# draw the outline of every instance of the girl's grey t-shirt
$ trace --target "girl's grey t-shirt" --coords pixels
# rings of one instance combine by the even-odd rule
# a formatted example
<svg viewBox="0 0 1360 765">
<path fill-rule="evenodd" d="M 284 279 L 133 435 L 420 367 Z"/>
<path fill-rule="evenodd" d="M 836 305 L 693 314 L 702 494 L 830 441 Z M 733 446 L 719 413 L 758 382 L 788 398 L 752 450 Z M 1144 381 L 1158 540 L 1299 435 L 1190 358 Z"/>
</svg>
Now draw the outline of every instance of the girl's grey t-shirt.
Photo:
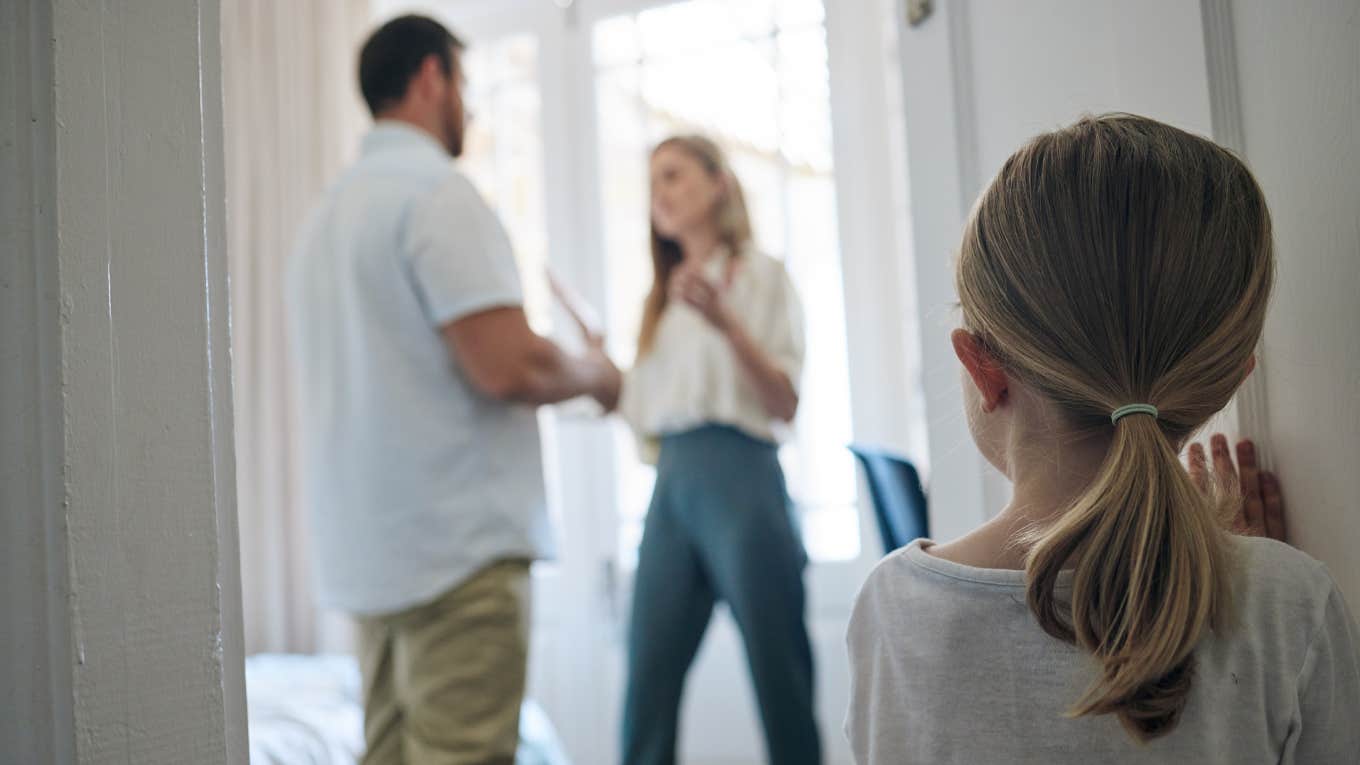
<svg viewBox="0 0 1360 765">
<path fill-rule="evenodd" d="M 1068 763 L 1283 763 L 1355 765 L 1360 762 L 1360 635 L 1333 580 L 1319 562 L 1284 544 L 1267 539 L 1232 537 L 1238 565 L 1235 627 L 1208 635 L 1196 651 L 1197 663 L 1190 696 L 1178 727 L 1166 736 L 1141 746 L 1128 736 L 1113 715 L 1067 719 L 1063 714 L 1093 679 L 1096 667 L 1088 655 L 1045 634 L 1026 605 L 1023 571 L 973 568 L 930 556 L 921 539 L 883 559 L 869 576 L 857 599 L 847 636 L 851 668 L 851 702 L 845 726 L 857 763 L 1031 763 L 1049 765 Z"/>
</svg>

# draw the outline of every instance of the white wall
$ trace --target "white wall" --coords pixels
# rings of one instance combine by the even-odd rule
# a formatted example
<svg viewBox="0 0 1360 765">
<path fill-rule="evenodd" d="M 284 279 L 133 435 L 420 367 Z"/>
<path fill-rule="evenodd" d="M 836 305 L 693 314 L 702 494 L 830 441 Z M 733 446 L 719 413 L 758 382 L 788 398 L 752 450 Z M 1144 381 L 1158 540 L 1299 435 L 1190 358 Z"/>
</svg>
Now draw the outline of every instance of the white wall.
<svg viewBox="0 0 1360 765">
<path fill-rule="evenodd" d="M 1200 7 L 1176 0 L 1129 3 L 1113 0 L 1040 0 L 1026 3 L 956 2 L 936 4 L 936 12 L 918 27 L 904 29 L 901 40 L 916 283 L 922 319 L 922 363 L 930 429 L 932 534 L 941 540 L 959 536 L 999 510 L 1009 498 L 1009 485 L 975 453 L 963 416 L 957 364 L 946 336 L 957 323 L 952 267 L 966 214 L 978 194 L 1008 156 L 1032 135 L 1067 124 L 1085 114 L 1119 111 L 1142 113 L 1203 134 L 1211 131 L 1211 114 Z"/>
<path fill-rule="evenodd" d="M 36 42 L 50 35 L 51 19 L 46 3 L 4 3 L 0 5 L 0 243 L 0 470 L 0 625 L 0 683 L 5 701 L 0 709 L 0 752 L 21 763 L 68 762 L 74 747 L 68 627 L 62 595 L 65 583 L 65 538 L 56 512 L 48 512 L 60 502 L 60 433 L 44 428 L 60 403 L 54 383 L 60 371 L 51 348 L 58 321 L 55 259 L 37 256 L 54 248 L 56 229 L 52 209 L 55 198 L 51 127 L 53 123 L 50 58 L 44 59 Z"/>
<path fill-rule="evenodd" d="M 1105 1 L 1044 0 L 1024 3 L 966 3 L 970 32 L 966 40 L 971 61 L 978 162 L 977 192 L 1025 139 L 1071 122 L 1083 114 L 1122 111 L 1151 116 L 1206 135 L 1211 129 L 1199 5 L 1178 0 L 1132 3 Z"/>
<path fill-rule="evenodd" d="M 959 408 L 957 365 L 943 336 L 953 320 L 952 258 L 967 209 L 1007 156 L 1029 137 L 1093 112 L 1128 111 L 1151 116 L 1217 139 L 1244 153 L 1264 187 L 1274 214 L 1281 280 L 1268 322 L 1261 365 L 1234 409 L 1214 426 L 1261 438 L 1264 458 L 1279 468 L 1289 506 L 1291 541 L 1328 564 L 1353 602 L 1360 597 L 1360 512 L 1345 476 L 1360 463 L 1360 255 L 1360 3 L 1350 0 L 1277 3 L 1264 0 L 1122 1 L 1049 0 L 1021 3 L 941 2 L 926 23 L 903 32 L 903 78 L 915 237 L 916 277 L 925 322 L 922 338 L 933 469 L 932 520 L 940 538 L 962 533 L 1002 506 L 1009 488 L 975 456 Z"/>
<path fill-rule="evenodd" d="M 1265 191 L 1273 216 L 1278 263 L 1277 291 L 1267 323 L 1261 372 L 1265 381 L 1271 460 L 1280 473 L 1286 495 L 1290 540 L 1327 564 L 1354 609 L 1360 604 L 1360 500 L 1354 490 L 1354 474 L 1360 464 L 1360 245 L 1360 5 L 1356 0 L 1312 0 L 1302 3 L 1279 3 L 1268 0 L 1235 0 L 1232 4 L 1246 156 Z"/>
<path fill-rule="evenodd" d="M 232 458 L 223 229 L 221 105 L 217 0 L 104 3 L 78 0 L 30 0 L 3 5 L 0 145 L 3 149 L 5 253 L 0 279 L 5 321 L 0 326 L 0 400 L 6 425 L 0 445 L 6 535 L 0 538 L 0 559 L 6 562 L 0 751 L 20 762 L 245 762 L 245 724 Z"/>
</svg>

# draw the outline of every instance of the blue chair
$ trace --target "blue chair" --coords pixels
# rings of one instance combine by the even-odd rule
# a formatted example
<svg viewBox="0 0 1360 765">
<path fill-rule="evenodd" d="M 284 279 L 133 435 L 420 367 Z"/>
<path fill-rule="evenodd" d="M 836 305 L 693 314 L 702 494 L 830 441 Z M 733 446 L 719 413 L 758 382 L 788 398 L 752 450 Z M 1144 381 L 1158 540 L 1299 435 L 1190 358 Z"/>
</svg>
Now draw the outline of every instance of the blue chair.
<svg viewBox="0 0 1360 765">
<path fill-rule="evenodd" d="M 901 548 L 916 538 L 929 536 L 927 502 L 918 473 L 910 462 L 896 455 L 876 448 L 853 444 L 849 448 L 864 468 L 872 499 L 885 553 Z"/>
</svg>

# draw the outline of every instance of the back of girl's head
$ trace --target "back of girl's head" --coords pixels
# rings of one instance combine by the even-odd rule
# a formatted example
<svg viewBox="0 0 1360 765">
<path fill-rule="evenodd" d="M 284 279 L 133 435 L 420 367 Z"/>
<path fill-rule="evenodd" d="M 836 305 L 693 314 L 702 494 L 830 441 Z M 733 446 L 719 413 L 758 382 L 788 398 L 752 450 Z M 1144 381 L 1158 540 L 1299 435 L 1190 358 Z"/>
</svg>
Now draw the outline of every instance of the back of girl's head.
<svg viewBox="0 0 1360 765">
<path fill-rule="evenodd" d="M 1230 562 L 1222 522 L 1232 498 L 1208 496 L 1194 486 L 1178 461 L 1178 445 L 1225 405 L 1247 373 L 1261 330 L 1274 272 L 1270 220 L 1262 193 L 1244 163 L 1212 142 L 1150 119 L 1108 114 L 1036 138 L 1011 156 L 979 202 L 964 235 L 956 277 L 966 324 L 1012 374 L 1058 406 L 1076 431 L 1110 430 L 1110 445 L 1098 474 L 1072 506 L 1033 536 L 1027 563 L 1030 606 L 1044 630 L 1095 655 L 1100 674 L 1068 714 L 1117 714 L 1127 730 L 1141 741 L 1172 731 L 1185 704 L 1195 668 L 1193 650 L 1208 628 L 1225 626 L 1231 605 Z M 1131 403 L 1152 404 L 1159 415 L 1134 414 L 1111 423 L 1112 410 Z M 1055 593 L 1059 569 L 1074 567 L 1071 592 Z"/>
</svg>

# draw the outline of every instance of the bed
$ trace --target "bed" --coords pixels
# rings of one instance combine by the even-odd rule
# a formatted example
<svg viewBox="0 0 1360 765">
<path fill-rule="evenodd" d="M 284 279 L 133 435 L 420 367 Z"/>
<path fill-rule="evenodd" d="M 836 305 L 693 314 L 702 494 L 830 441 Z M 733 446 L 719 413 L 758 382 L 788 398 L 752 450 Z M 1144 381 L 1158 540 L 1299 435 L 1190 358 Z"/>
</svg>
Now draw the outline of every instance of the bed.
<svg viewBox="0 0 1360 765">
<path fill-rule="evenodd" d="M 246 678 L 251 765 L 356 765 L 363 750 L 361 688 L 357 662 L 350 656 L 324 655 L 260 654 L 246 659 Z M 535 702 L 526 700 L 521 714 L 520 743 L 515 765 L 569 765 L 550 720 Z"/>
</svg>

